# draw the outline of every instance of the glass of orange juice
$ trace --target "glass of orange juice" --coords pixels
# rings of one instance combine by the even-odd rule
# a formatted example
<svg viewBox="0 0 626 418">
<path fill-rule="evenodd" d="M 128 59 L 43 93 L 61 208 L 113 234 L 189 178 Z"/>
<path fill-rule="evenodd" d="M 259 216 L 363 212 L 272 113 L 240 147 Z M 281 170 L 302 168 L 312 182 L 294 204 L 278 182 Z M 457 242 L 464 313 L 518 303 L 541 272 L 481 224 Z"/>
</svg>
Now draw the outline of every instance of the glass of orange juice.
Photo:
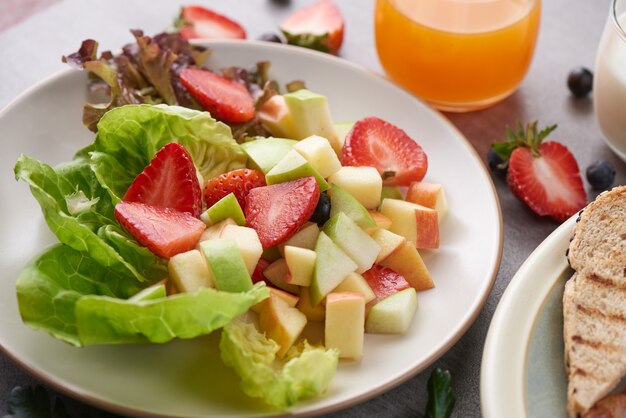
<svg viewBox="0 0 626 418">
<path fill-rule="evenodd" d="M 440 110 L 461 112 L 485 108 L 503 99 L 515 91 L 525 75 L 532 59 L 540 21 L 541 0 L 377 0 L 375 10 L 375 34 L 377 51 L 381 64 L 389 76 L 399 84 Z"/>
</svg>

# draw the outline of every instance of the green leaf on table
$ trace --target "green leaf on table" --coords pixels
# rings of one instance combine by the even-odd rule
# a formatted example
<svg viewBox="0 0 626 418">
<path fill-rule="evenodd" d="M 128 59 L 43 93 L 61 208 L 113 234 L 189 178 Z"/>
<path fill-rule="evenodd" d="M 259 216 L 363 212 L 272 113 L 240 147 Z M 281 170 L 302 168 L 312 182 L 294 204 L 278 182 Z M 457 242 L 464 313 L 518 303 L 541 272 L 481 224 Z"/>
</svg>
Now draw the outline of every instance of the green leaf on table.
<svg viewBox="0 0 626 418">
<path fill-rule="evenodd" d="M 432 372 L 427 384 L 429 397 L 427 403 L 425 417 L 428 418 L 449 418 L 454 408 L 455 401 L 455 397 L 452 389 L 450 372 L 436 368 Z"/>
</svg>

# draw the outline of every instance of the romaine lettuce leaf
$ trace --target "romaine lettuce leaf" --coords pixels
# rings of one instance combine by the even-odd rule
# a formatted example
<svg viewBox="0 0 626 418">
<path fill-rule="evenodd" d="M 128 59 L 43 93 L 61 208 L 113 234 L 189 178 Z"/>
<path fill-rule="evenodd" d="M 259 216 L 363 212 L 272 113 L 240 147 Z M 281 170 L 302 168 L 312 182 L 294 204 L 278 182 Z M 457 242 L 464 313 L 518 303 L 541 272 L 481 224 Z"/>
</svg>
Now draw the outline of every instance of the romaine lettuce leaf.
<svg viewBox="0 0 626 418">
<path fill-rule="evenodd" d="M 209 113 L 175 106 L 155 105 L 128 105 L 108 111 L 98 124 L 98 132 L 91 157 L 92 167 L 99 181 L 110 192 L 114 203 L 120 200 L 134 179 L 145 167 L 160 148 L 171 142 L 178 142 L 186 148 L 203 177 L 209 179 L 221 173 L 246 166 L 246 155 L 234 139 L 228 126 L 211 118 Z"/>
<path fill-rule="evenodd" d="M 256 330 L 255 325 L 236 319 L 223 328 L 220 344 L 221 357 L 225 364 L 234 368 L 241 379 L 241 388 L 249 396 L 263 399 L 266 403 L 280 407 L 286 407 L 292 405 L 301 398 L 320 395 L 325 392 L 336 371 L 338 360 L 338 350 L 332 349 L 327 350 L 322 347 L 314 347 L 305 342 L 297 349 L 292 348 L 288 354 L 288 360 L 281 370 L 275 367 L 276 354 L 280 347 L 272 340 L 267 338 Z"/>
</svg>

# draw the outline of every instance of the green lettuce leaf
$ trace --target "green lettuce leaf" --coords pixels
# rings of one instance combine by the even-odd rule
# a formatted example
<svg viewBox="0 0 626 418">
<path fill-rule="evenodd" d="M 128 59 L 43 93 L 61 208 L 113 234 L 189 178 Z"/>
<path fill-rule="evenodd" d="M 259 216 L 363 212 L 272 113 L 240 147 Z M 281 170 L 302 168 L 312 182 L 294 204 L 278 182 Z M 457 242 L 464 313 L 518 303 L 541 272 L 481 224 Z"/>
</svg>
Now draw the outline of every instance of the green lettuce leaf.
<svg viewBox="0 0 626 418">
<path fill-rule="evenodd" d="M 314 347 L 305 342 L 302 346 L 291 350 L 288 354 L 288 360 L 280 370 L 274 365 L 279 347 L 275 342 L 257 331 L 254 325 L 236 319 L 223 328 L 220 344 L 221 357 L 225 364 L 234 368 L 241 379 L 241 388 L 248 396 L 260 398 L 268 404 L 280 407 L 286 407 L 292 405 L 301 398 L 316 396 L 325 392 L 336 371 L 338 360 L 338 350 L 332 349 L 327 350 L 322 347 Z"/>
<path fill-rule="evenodd" d="M 77 301 L 76 312 L 78 331 L 81 341 L 85 345 L 98 344 L 141 343 L 163 343 L 176 338 L 188 339 L 207 334 L 226 325 L 235 317 L 244 313 L 253 305 L 269 296 L 269 289 L 262 283 L 258 283 L 248 292 L 236 293 L 224 292 L 209 288 L 202 289 L 192 294 L 179 294 L 165 298 L 142 300 L 124 300 L 103 296 L 86 296 Z"/>
<path fill-rule="evenodd" d="M 91 157 L 92 167 L 99 181 L 110 192 L 114 202 L 119 201 L 135 178 L 149 163 L 158 150 L 168 143 L 177 142 L 183 145 L 190 154 L 197 168 L 205 179 L 209 179 L 221 173 L 245 166 L 247 156 L 234 139 L 228 126 L 211 118 L 209 113 L 175 106 L 155 105 L 128 105 L 108 111 L 98 124 L 98 132 Z"/>
</svg>

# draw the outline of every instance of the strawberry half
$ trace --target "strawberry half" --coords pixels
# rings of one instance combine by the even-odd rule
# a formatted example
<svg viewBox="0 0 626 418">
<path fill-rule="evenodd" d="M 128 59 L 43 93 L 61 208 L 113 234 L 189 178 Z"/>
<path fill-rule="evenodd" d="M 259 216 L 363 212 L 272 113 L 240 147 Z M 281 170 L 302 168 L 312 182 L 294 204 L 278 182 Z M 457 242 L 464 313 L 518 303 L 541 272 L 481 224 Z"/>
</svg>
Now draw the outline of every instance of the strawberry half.
<svg viewBox="0 0 626 418">
<path fill-rule="evenodd" d="M 207 70 L 193 67 L 189 67 L 180 72 L 179 76 L 181 82 L 187 90 L 198 102 L 203 108 L 210 112 L 213 117 L 228 123 L 238 123 L 248 121 L 254 117 L 255 111 L 253 99 L 246 87 L 239 82 L 226 78 Z"/>
<path fill-rule="evenodd" d="M 296 180 L 252 189 L 249 193 L 246 200 L 245 215 L 248 226 L 255 229 L 264 248 L 272 247 L 281 243 L 293 235 L 311 216 L 319 200 L 320 192 L 317 182 L 314 177 L 305 177 Z"/>
<path fill-rule="evenodd" d="M 422 180 L 426 173 L 428 166 L 427 156 L 421 147 L 401 129 L 390 123 L 375 117 L 367 117 L 356 122 L 346 136 L 341 158 L 342 165 L 353 166 L 371 166 L 377 168 L 383 179 L 385 185 L 394 186 L 409 186 L 411 182 Z"/>
<path fill-rule="evenodd" d="M 179 253 L 188 251 L 194 248 L 206 226 L 202 221 L 187 213 L 168 208 L 161 207 L 132 202 L 120 202 L 115 206 L 114 215 L 118 222 L 141 244 L 160 257 L 169 258 Z"/>
<path fill-rule="evenodd" d="M 556 128 L 556 124 L 537 133 L 537 121 L 528 125 L 525 131 L 519 123 L 516 132 L 507 130 L 507 141 L 494 144 L 493 148 L 508 166 L 507 182 L 510 188 L 517 197 L 529 206 L 531 210 L 540 216 L 548 216 L 559 222 L 562 222 L 583 208 L 587 202 L 587 198 L 576 160 L 567 147 L 557 142 L 542 142 L 545 137 Z"/>
<path fill-rule="evenodd" d="M 195 167 L 190 155 L 182 145 L 172 142 L 161 148 L 155 155 L 149 164 L 134 180 L 125 194 L 122 200 L 128 202 L 136 202 L 154 206 L 171 208 L 182 212 L 186 212 L 198 217 L 202 209 L 202 193 L 197 176 Z"/>
<path fill-rule="evenodd" d="M 179 30 L 179 35 L 186 40 L 199 38 L 212 39 L 246 39 L 246 33 L 244 29 L 240 24 L 229 18 L 212 10 L 196 5 L 189 5 L 182 8 L 175 25 Z"/>
<path fill-rule="evenodd" d="M 333 54 L 337 54 L 342 44 L 345 23 L 340 11 L 336 5 L 330 0 L 321 0 L 310 6 L 305 7 L 298 10 L 293 13 L 284 20 L 280 27 L 286 38 L 288 43 L 299 46 Z"/>
<path fill-rule="evenodd" d="M 220 175 L 208 181 L 205 186 L 203 193 L 206 206 L 210 207 L 218 201 L 232 192 L 237 199 L 240 206 L 243 210 L 246 205 L 246 197 L 251 190 L 257 187 L 266 186 L 265 178 L 262 172 L 256 170 L 246 169 L 238 169 Z"/>
</svg>

